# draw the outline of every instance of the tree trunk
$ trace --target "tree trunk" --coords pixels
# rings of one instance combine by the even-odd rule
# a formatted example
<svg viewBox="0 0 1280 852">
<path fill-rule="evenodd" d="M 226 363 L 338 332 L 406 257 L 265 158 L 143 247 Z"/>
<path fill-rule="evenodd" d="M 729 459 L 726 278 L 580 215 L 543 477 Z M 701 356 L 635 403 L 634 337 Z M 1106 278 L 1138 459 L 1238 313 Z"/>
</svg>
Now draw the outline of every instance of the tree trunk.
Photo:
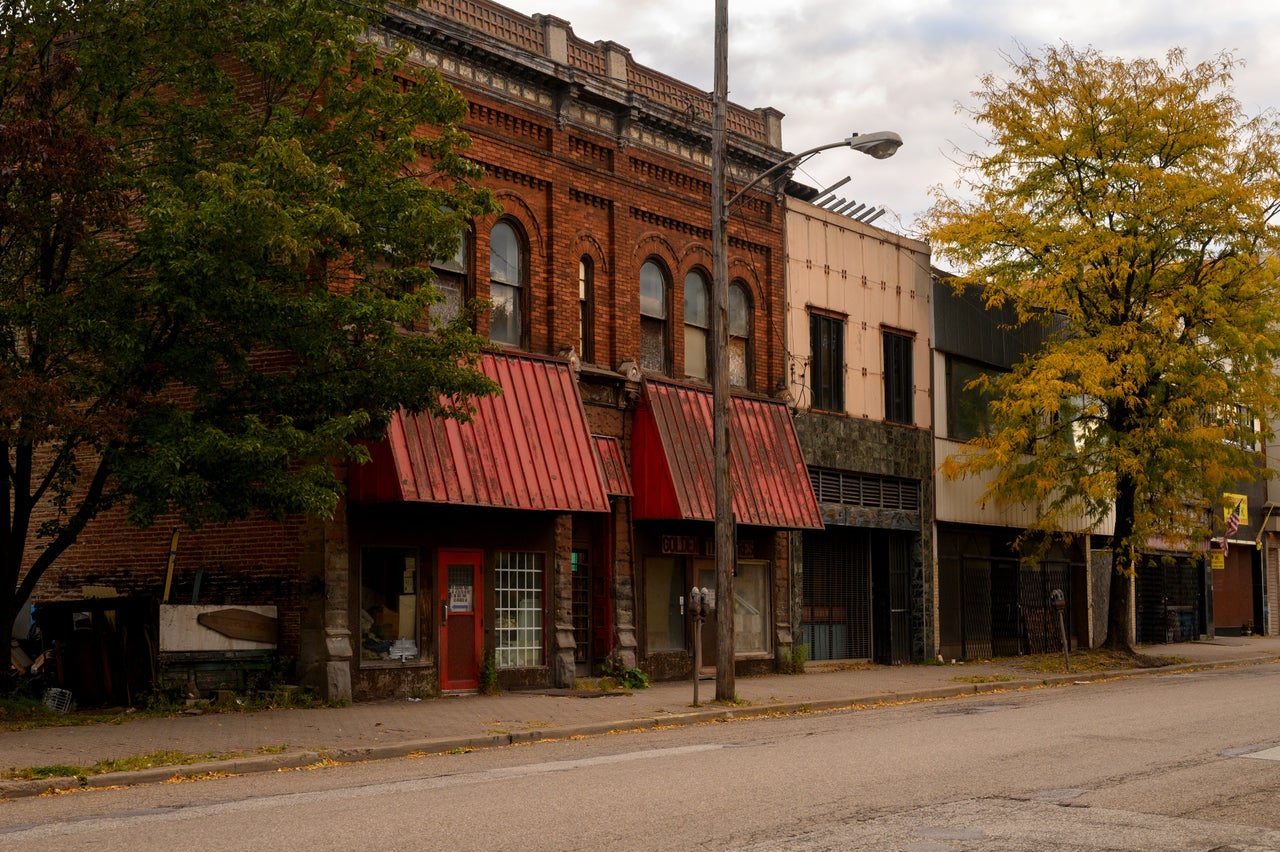
<svg viewBox="0 0 1280 852">
<path fill-rule="evenodd" d="M 1115 525 L 1112 543 L 1112 564 L 1108 610 L 1107 635 L 1102 647 L 1128 654 L 1134 654 L 1132 640 L 1132 580 L 1135 575 L 1137 552 L 1129 540 L 1134 529 L 1136 484 L 1132 477 L 1122 475 L 1117 483 L 1115 507 Z"/>
<path fill-rule="evenodd" d="M 1133 567 L 1131 561 L 1123 560 L 1121 553 L 1115 549 L 1112 558 L 1107 629 L 1107 635 L 1101 647 L 1133 655 L 1134 649 L 1130 638 L 1132 605 L 1131 607 Z"/>
</svg>

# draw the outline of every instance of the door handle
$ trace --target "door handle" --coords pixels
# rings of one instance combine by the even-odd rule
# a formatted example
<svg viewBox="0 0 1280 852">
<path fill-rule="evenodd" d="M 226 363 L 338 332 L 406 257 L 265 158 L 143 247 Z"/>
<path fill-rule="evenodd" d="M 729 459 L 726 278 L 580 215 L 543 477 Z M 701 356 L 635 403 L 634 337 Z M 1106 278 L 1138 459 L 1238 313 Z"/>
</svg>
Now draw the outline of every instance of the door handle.
<svg viewBox="0 0 1280 852">
<path fill-rule="evenodd" d="M 446 601 L 443 600 L 440 602 L 441 606 L 441 625 L 443 626 L 447 624 L 448 616 L 448 606 Z"/>
</svg>

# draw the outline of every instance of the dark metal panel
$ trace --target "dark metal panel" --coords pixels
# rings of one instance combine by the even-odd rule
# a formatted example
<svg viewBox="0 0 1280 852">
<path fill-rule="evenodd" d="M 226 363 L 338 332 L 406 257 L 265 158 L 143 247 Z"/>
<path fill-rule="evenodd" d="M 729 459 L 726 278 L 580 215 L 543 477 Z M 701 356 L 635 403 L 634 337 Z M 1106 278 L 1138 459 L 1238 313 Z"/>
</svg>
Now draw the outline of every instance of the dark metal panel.
<svg viewBox="0 0 1280 852">
<path fill-rule="evenodd" d="M 730 470 L 735 518 L 739 524 L 783 528 L 808 529 L 822 528 L 822 521 L 790 414 L 783 403 L 734 396 L 730 408 Z M 646 403 L 637 413 L 638 418 L 650 417 L 652 422 L 637 423 L 637 434 L 652 426 L 672 490 L 675 507 L 664 506 L 657 495 L 637 494 L 636 518 L 670 517 L 708 521 L 714 519 L 714 496 L 712 430 L 712 398 L 710 392 L 680 384 L 650 379 L 645 383 Z M 672 507 L 674 514 L 657 514 Z M 648 466 L 652 460 L 642 459 L 641 463 Z M 644 475 L 656 479 L 649 470 Z"/>
<path fill-rule="evenodd" d="M 1006 369 L 1010 368 L 1027 353 L 1037 351 L 1043 344 L 1046 334 L 1046 326 L 1035 322 L 1019 325 L 1011 307 L 987 308 L 976 290 L 970 289 L 958 295 L 947 280 L 935 281 L 933 289 L 935 330 L 935 349 Z"/>
<path fill-rule="evenodd" d="M 524 355 L 486 354 L 478 367 L 501 386 L 502 393 L 474 400 L 471 423 L 398 411 L 387 432 L 388 453 L 375 449 L 372 473 L 355 472 L 360 487 L 351 493 L 356 502 L 399 501 L 428 502 L 552 511 L 609 511 L 606 485 L 575 380 L 566 363 Z M 394 479 L 378 466 L 392 464 Z M 399 489 L 387 488 L 390 481 L 398 482 Z"/>
</svg>

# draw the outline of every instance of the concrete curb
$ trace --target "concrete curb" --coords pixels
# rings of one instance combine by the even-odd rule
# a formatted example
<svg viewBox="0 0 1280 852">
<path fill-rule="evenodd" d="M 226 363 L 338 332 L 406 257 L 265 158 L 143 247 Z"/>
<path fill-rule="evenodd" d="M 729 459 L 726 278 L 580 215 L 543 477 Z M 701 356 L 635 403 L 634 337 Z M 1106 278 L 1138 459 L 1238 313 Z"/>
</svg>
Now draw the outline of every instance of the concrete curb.
<svg viewBox="0 0 1280 852">
<path fill-rule="evenodd" d="M 900 692 L 887 692 L 866 696 L 732 707 L 718 707 L 675 714 L 526 731 L 403 741 L 379 746 L 349 747 L 236 758 L 80 777 L 62 777 L 22 781 L 0 781 L 0 800 L 30 797 L 77 788 L 96 789 L 154 783 L 214 773 L 236 775 L 298 768 L 328 760 L 339 764 L 402 758 L 417 754 L 435 754 L 601 735 L 616 732 L 687 726 L 725 720 L 760 718 L 863 707 L 867 708 L 918 701 L 935 700 L 1067 685 L 1086 685 L 1093 682 L 1150 675 L 1184 673 L 1211 669 L 1274 662 L 1274 658 L 1253 658 L 1186 663 L 1162 667 L 1075 673 L 979 683 L 964 683 Z"/>
<path fill-rule="evenodd" d="M 0 782 L 0 800 L 40 796 L 49 793 L 79 788 L 94 789 L 166 782 L 172 779 L 218 773 L 235 775 L 297 768 L 317 763 L 325 758 L 315 750 L 271 755 L 233 758 L 180 765 L 166 766 L 85 776 L 65 776 L 43 779 Z"/>
</svg>

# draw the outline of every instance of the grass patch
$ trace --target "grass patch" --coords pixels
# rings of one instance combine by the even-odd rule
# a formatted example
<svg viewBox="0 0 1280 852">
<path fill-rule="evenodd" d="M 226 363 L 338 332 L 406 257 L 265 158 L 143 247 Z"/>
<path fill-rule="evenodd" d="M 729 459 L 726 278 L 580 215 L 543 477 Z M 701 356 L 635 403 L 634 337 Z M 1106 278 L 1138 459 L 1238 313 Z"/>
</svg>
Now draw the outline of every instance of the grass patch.
<svg viewBox="0 0 1280 852">
<path fill-rule="evenodd" d="M 186 765 L 214 760 L 224 759 L 231 756 L 211 753 L 192 754 L 172 751 L 158 751 L 148 754 L 116 759 L 103 760 L 89 766 L 54 765 L 21 769 L 10 769 L 0 773 L 0 777 L 9 780 L 37 780 L 58 777 L 86 777 L 115 772 L 130 771 L 157 767 Z"/>
<path fill-rule="evenodd" d="M 1158 668 L 1188 662 L 1180 657 L 1150 655 L 1139 653 L 1130 654 L 1102 648 L 1078 650 L 1070 653 L 1070 669 L 1071 673 L 1092 672 L 1101 672 L 1143 668 Z M 1043 674 L 1066 673 L 1062 653 L 1037 655 L 1005 660 L 1017 667 L 1029 671 Z"/>
<path fill-rule="evenodd" d="M 98 709 L 72 710 L 66 713 L 55 712 L 44 705 L 39 698 L 21 694 L 0 695 L 0 732 L 101 724 L 121 724 L 137 718 L 162 718 L 191 713 L 232 713 L 284 709 L 327 707 L 311 690 L 288 687 L 261 690 L 250 694 L 238 695 L 231 701 L 202 703 L 197 707 L 191 706 L 173 691 L 156 690 L 142 697 L 139 706 L 106 710 Z"/>
<path fill-rule="evenodd" d="M 97 724 L 119 724 L 141 714 L 132 708 L 107 712 L 99 710 L 73 711 L 68 713 L 58 713 L 48 708 L 38 699 L 13 695 L 0 697 L 0 731 L 16 731 L 51 727 L 74 726 Z"/>
<path fill-rule="evenodd" d="M 1001 674 L 999 675 L 978 675 L 954 677 L 950 679 L 955 682 L 962 682 L 976 684 L 996 683 L 1007 682 L 1015 680 L 1014 676 Z"/>
</svg>

